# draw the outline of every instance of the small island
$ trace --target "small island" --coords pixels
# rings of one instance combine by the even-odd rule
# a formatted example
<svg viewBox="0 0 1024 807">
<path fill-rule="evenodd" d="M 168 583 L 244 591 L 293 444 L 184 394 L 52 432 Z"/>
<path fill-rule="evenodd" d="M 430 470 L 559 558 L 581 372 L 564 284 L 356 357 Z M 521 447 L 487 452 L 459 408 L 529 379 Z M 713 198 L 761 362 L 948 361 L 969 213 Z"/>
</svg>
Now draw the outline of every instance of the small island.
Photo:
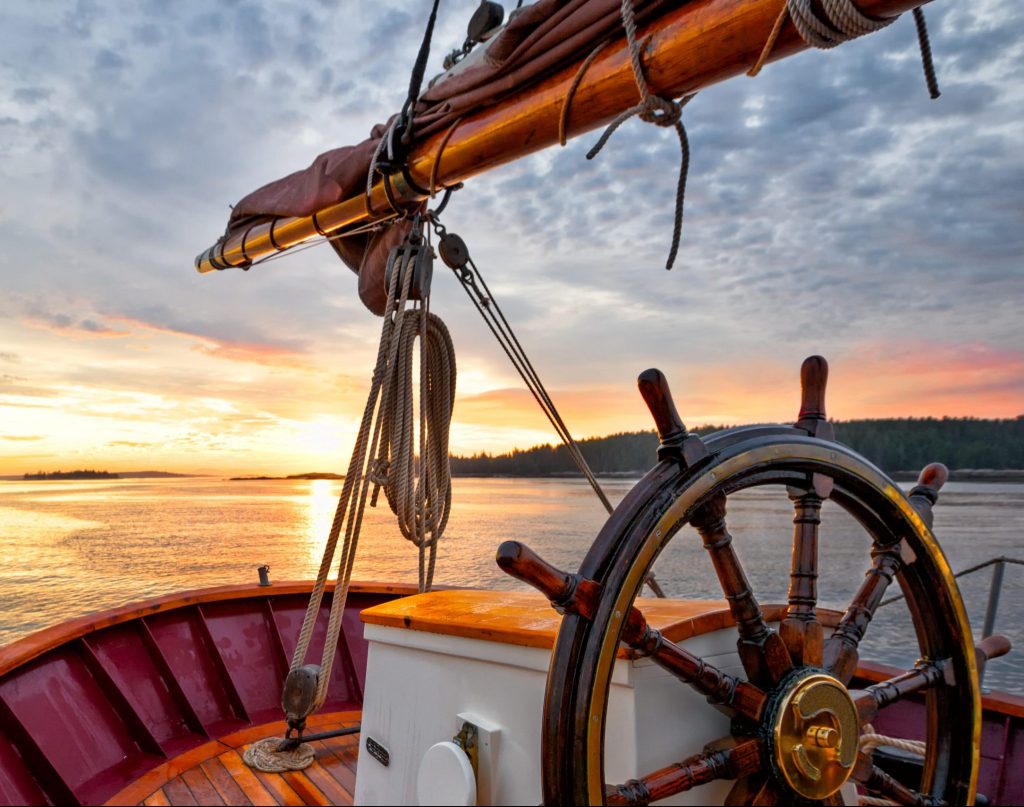
<svg viewBox="0 0 1024 807">
<path fill-rule="evenodd" d="M 106 471 L 88 470 L 83 469 L 66 472 L 62 471 L 48 472 L 37 471 L 36 473 L 24 473 L 24 480 L 84 480 L 101 479 L 105 480 L 121 478 L 118 474 Z"/>
<path fill-rule="evenodd" d="M 284 476 L 255 476 L 233 477 L 228 481 L 254 481 L 277 480 L 342 480 L 346 477 L 342 474 L 326 472 L 313 472 Z"/>
</svg>

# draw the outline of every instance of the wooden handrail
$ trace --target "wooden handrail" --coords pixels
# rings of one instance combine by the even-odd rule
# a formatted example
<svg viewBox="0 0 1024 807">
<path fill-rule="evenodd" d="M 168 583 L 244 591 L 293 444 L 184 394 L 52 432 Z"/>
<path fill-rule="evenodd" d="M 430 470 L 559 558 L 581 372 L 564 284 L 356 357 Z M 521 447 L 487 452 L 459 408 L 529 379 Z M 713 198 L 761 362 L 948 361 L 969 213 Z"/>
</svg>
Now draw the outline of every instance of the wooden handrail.
<svg viewBox="0 0 1024 807">
<path fill-rule="evenodd" d="M 308 595 L 312 587 L 312 581 L 286 581 L 267 586 L 254 584 L 229 585 L 182 592 L 177 592 L 141 602 L 137 602 L 72 619 L 41 630 L 0 648 L 0 677 L 52 649 L 105 628 L 155 614 L 205 603 L 252 598 L 263 598 L 301 594 Z M 352 582 L 350 591 L 356 593 L 376 593 L 406 596 L 418 593 L 416 584 L 401 584 L 377 582 Z M 333 591 L 334 583 L 328 583 L 327 591 Z"/>
<path fill-rule="evenodd" d="M 758 59 L 780 10 L 780 0 L 692 0 L 650 22 L 639 31 L 641 39 L 650 37 L 644 49 L 645 72 L 651 92 L 668 97 L 681 97 L 743 73 Z M 558 143 L 562 108 L 578 68 L 575 63 L 515 95 L 462 119 L 443 147 L 443 155 L 435 176 L 439 189 Z M 306 217 L 282 217 L 229 238 L 196 256 L 196 269 L 203 273 L 227 266 L 246 266 L 258 259 L 309 240 L 322 234 L 393 216 L 382 183 L 375 184 L 368 203 L 363 191 Z M 567 125 L 567 137 L 574 137 L 606 124 L 639 99 L 624 38 L 614 47 L 605 47 L 592 63 L 574 95 Z M 422 188 L 430 188 L 433 168 L 447 132 L 439 132 L 414 147 L 407 163 L 412 180 Z M 877 17 L 893 17 L 928 0 L 862 0 L 858 4 L 865 13 Z M 786 24 L 775 44 L 769 62 L 783 58 L 808 48 L 791 24 Z M 424 198 L 398 174 L 391 177 L 395 195 L 400 203 L 414 203 Z"/>
</svg>

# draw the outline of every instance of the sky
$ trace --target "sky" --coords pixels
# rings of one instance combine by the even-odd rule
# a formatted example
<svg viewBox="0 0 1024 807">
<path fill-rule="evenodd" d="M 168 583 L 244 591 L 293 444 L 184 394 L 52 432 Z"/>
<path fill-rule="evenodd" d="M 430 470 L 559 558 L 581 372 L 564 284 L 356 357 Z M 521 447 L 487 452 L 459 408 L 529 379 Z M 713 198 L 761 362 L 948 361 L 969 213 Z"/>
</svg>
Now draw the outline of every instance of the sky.
<svg viewBox="0 0 1024 807">
<path fill-rule="evenodd" d="M 1019 0 L 936 0 L 927 11 L 943 97 L 928 100 L 910 14 L 883 31 L 830 52 L 811 51 L 703 91 L 684 112 L 693 150 L 682 244 L 675 269 L 665 272 L 679 154 L 675 134 L 631 120 L 592 163 L 583 159 L 597 133 L 475 178 L 452 199 L 444 221 L 464 239 L 577 438 L 650 427 L 634 378 L 649 365 L 665 371 L 687 424 L 792 420 L 798 407 L 798 364 L 816 352 L 830 360 L 829 415 L 835 418 L 926 416 L 1016 417 L 1024 412 L 1024 9 Z M 358 141 L 401 106 L 430 2 L 287 1 L 66 2 L 5 3 L 0 43 L 0 474 L 84 467 L 212 473 L 343 471 L 366 395 L 381 322 L 358 303 L 355 275 L 322 246 L 243 272 L 197 275 L 192 260 L 221 234 L 232 203 L 261 184 L 305 166 L 321 151 Z M 432 307 L 452 330 L 460 370 L 451 444 L 454 452 L 500 451 L 554 440 L 550 428 L 444 266 L 435 275 Z M 461 41 L 476 0 L 442 2 L 430 71 Z"/>
</svg>

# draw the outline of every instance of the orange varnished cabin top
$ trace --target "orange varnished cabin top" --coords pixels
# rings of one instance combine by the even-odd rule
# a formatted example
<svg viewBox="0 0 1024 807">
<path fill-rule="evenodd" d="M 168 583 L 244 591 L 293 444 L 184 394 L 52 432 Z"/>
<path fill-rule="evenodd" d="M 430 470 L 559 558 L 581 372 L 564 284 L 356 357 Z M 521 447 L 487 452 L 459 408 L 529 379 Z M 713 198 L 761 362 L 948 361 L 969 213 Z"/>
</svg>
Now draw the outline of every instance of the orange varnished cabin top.
<svg viewBox="0 0 1024 807">
<path fill-rule="evenodd" d="M 361 615 L 363 623 L 523 646 L 551 649 L 562 617 L 541 594 L 533 592 L 453 589 L 401 598 L 364 610 Z M 673 642 L 733 626 L 735 622 L 724 600 L 637 598 L 636 603 L 651 625 Z M 769 622 L 780 620 L 784 615 L 785 605 L 762 607 Z M 819 618 L 828 627 L 835 627 L 841 615 L 837 612 L 819 609 Z M 625 658 L 629 651 L 621 650 L 620 655 Z"/>
</svg>

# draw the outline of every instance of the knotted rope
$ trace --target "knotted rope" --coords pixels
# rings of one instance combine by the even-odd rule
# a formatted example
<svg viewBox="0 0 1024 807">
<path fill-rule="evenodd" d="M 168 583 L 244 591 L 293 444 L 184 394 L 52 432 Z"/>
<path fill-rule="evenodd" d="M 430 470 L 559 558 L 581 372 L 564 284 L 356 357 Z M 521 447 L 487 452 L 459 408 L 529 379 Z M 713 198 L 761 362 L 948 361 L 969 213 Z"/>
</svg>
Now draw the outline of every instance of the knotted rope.
<svg viewBox="0 0 1024 807">
<path fill-rule="evenodd" d="M 344 534 L 322 658 L 316 676 L 315 692 L 301 721 L 321 707 L 326 698 L 367 499 L 373 485 L 374 501 L 381 486 L 398 517 L 402 534 L 420 549 L 419 591 L 431 588 L 437 542 L 444 530 L 451 507 L 451 484 L 448 457 L 448 435 L 457 378 L 452 341 L 442 320 L 428 311 L 428 299 L 410 309 L 416 255 L 410 244 L 429 250 L 421 235 L 418 225 L 404 245 L 392 253 L 386 306 L 375 368 L 355 445 L 292 660 L 290 674 L 303 667 L 343 527 Z M 415 431 L 412 373 L 415 339 L 420 339 L 419 462 L 413 450 Z M 245 761 L 261 770 L 272 770 L 268 766 L 293 764 L 267 743 Z"/>
<path fill-rule="evenodd" d="M 683 108 L 695 95 L 686 96 L 679 101 L 663 98 L 650 91 L 643 70 L 640 44 L 637 38 L 633 0 L 622 0 L 620 10 L 629 48 L 633 73 L 641 98 L 640 103 L 626 110 L 611 122 L 592 149 L 587 153 L 586 158 L 590 160 L 596 157 L 617 129 L 627 120 L 635 116 L 646 122 L 662 127 L 674 126 L 679 138 L 681 153 L 680 173 L 677 186 L 673 238 L 665 269 L 671 269 L 677 256 L 681 233 L 686 184 L 690 158 L 689 143 L 685 128 L 681 120 Z M 589 62 L 597 54 L 596 49 L 577 75 L 577 84 Z M 563 107 L 563 118 L 567 119 L 567 108 Z"/>
<path fill-rule="evenodd" d="M 785 0 L 783 7 L 755 64 L 748 72 L 748 76 L 755 76 L 760 72 L 768 58 L 787 19 L 791 20 L 802 39 L 810 46 L 821 49 L 831 49 L 847 41 L 881 30 L 896 21 L 898 17 L 880 18 L 870 17 L 859 10 L 852 0 L 820 0 L 820 7 L 828 21 L 823 21 L 815 12 L 811 0 Z M 913 12 L 927 86 L 932 99 L 938 98 L 940 94 L 937 82 L 924 13 L 919 6 Z"/>
</svg>

